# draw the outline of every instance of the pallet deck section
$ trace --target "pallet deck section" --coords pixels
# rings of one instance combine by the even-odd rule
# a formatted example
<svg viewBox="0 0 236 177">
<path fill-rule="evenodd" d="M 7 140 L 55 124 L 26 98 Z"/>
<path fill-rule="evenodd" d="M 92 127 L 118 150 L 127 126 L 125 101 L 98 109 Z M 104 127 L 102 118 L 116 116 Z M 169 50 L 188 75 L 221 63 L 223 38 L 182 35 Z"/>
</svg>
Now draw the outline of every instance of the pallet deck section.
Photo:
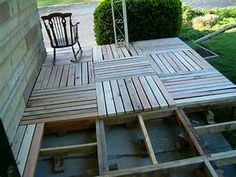
<svg viewBox="0 0 236 177">
<path fill-rule="evenodd" d="M 37 163 L 37 159 L 44 130 L 44 126 L 52 126 L 57 123 L 66 121 L 71 123 L 75 120 L 93 121 L 96 127 L 97 141 L 92 146 L 92 150 L 97 147 L 98 154 L 99 170 L 99 175 L 123 176 L 127 176 L 131 174 L 135 174 L 137 170 L 141 173 L 148 173 L 154 171 L 161 171 L 163 167 L 154 157 L 152 148 L 145 125 L 146 115 L 153 114 L 158 118 L 168 112 L 168 115 L 177 114 L 189 135 L 190 140 L 197 149 L 199 156 L 182 161 L 166 163 L 166 168 L 174 168 L 198 165 L 205 166 L 211 175 L 216 175 L 209 162 L 214 161 L 222 162 L 224 158 L 231 158 L 235 159 L 235 154 L 224 157 L 220 154 L 214 154 L 213 156 L 207 157 L 203 154 L 193 134 L 195 131 L 191 124 L 186 124 L 186 118 L 180 110 L 187 108 L 195 107 L 200 108 L 205 105 L 219 105 L 230 102 L 236 104 L 236 86 L 215 69 L 205 60 L 198 54 L 178 38 L 168 38 L 155 40 L 132 42 L 129 49 L 124 47 L 118 48 L 113 44 L 86 48 L 84 54 L 79 63 L 70 63 L 72 57 L 70 49 L 64 49 L 58 53 L 58 59 L 55 66 L 51 64 L 52 53 L 49 53 L 36 82 L 24 113 L 14 141 L 12 147 L 16 159 L 22 176 L 33 177 L 34 169 Z M 118 119 L 125 122 L 133 119 L 128 118 L 133 117 L 139 123 L 144 136 L 145 143 L 150 157 L 153 164 L 149 166 L 124 170 L 113 171 L 109 171 L 107 165 L 104 126 L 104 121 L 110 121 L 115 123 Z M 82 145 L 77 148 L 85 150 L 89 145 Z M 196 131 L 204 131 L 204 127 L 201 129 L 196 129 Z M 192 129 L 187 129 L 189 125 Z M 67 147 L 68 150 L 73 147 Z"/>
</svg>

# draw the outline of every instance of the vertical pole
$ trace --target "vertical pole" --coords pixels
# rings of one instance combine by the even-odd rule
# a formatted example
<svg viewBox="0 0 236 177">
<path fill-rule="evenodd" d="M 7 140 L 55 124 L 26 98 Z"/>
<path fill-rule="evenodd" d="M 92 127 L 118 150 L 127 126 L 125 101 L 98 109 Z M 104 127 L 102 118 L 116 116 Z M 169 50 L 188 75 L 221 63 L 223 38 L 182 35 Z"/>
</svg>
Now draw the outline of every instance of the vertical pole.
<svg viewBox="0 0 236 177">
<path fill-rule="evenodd" d="M 113 22 L 113 26 L 114 34 L 115 42 L 117 45 L 117 40 L 116 27 L 115 15 L 114 10 L 114 0 L 111 0 L 112 16 Z"/>
<path fill-rule="evenodd" d="M 127 48 L 128 50 L 129 48 L 129 41 L 128 30 L 127 15 L 126 3 L 125 0 L 122 0 L 122 5 L 123 13 L 124 25 L 125 39 L 125 44 Z"/>
</svg>

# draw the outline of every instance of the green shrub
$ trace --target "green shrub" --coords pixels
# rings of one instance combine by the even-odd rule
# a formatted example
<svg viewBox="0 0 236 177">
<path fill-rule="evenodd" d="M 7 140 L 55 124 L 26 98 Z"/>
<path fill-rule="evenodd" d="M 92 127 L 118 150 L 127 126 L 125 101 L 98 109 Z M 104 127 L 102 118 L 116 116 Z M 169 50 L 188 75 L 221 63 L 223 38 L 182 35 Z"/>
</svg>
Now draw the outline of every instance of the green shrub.
<svg viewBox="0 0 236 177">
<path fill-rule="evenodd" d="M 135 41 L 149 39 L 159 38 L 166 37 L 170 37 L 178 35 L 182 25 L 182 5 L 180 0 L 126 0 L 129 37 L 129 41 Z M 99 45 L 104 44 L 110 43 L 114 43 L 114 37 L 112 17 L 111 6 L 110 0 L 102 0 L 99 4 L 95 10 L 94 15 L 94 20 L 95 26 L 94 28 L 96 40 Z M 116 6 L 121 12 L 121 3 L 115 0 Z"/>
</svg>

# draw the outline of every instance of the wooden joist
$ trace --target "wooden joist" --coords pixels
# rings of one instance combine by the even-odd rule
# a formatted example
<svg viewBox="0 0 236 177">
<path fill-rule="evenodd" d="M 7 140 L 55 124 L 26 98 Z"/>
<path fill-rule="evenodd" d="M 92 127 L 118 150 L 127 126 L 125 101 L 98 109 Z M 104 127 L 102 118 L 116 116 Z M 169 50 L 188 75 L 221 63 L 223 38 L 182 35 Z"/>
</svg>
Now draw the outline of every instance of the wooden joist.
<svg viewBox="0 0 236 177">
<path fill-rule="evenodd" d="M 198 136 L 195 131 L 193 127 L 188 119 L 186 115 L 182 109 L 178 109 L 177 111 L 176 109 L 176 114 L 177 118 L 185 129 L 187 133 L 190 140 L 190 143 L 194 145 L 192 146 L 197 150 L 198 154 L 202 156 L 206 154 L 205 153 L 202 148 L 197 139 L 198 137 Z"/>
<path fill-rule="evenodd" d="M 171 172 L 172 174 L 176 172 L 176 171 L 180 172 L 180 171 L 184 172 L 188 171 L 194 171 L 198 169 L 202 166 L 204 161 L 202 158 L 203 157 L 193 157 L 195 158 L 190 158 L 182 160 L 173 161 L 171 162 L 163 163 L 152 165 L 145 166 L 132 168 L 130 169 L 124 169 L 116 171 L 110 171 L 106 173 L 107 175 L 112 176 L 127 176 L 137 175 L 144 176 L 144 174 L 148 174 L 156 172 L 156 174 L 160 174 L 164 172 L 166 175 L 166 172 Z"/>
<path fill-rule="evenodd" d="M 97 152 L 99 171 L 99 175 L 104 175 L 105 173 L 105 172 L 109 171 L 108 163 L 108 159 L 106 143 L 105 132 L 104 124 L 103 120 L 97 120 L 96 123 L 96 128 L 97 144 Z"/>
<path fill-rule="evenodd" d="M 62 146 L 58 147 L 42 148 L 40 150 L 40 156 L 57 156 L 64 155 L 75 154 L 88 153 L 92 153 L 96 152 L 97 144 L 98 143 L 95 142 L 91 143 L 75 145 Z"/>
<path fill-rule="evenodd" d="M 138 115 L 139 124 L 141 128 L 144 138 L 145 146 L 146 144 L 147 151 L 149 155 L 149 157 L 150 157 L 153 164 L 157 164 L 159 162 L 157 162 L 155 154 L 150 140 L 148 134 L 145 124 L 141 115 Z"/>
<path fill-rule="evenodd" d="M 235 130 L 236 128 L 236 121 L 232 121 L 228 122 L 218 123 L 214 124 L 201 126 L 195 127 L 194 128 L 197 133 L 208 133 L 221 132 Z"/>
<path fill-rule="evenodd" d="M 216 165 L 220 167 L 220 166 L 224 166 L 234 164 L 236 163 L 236 150 L 230 150 L 232 151 L 222 152 L 211 154 L 209 158 L 208 158 L 209 160 L 214 162 Z"/>
</svg>

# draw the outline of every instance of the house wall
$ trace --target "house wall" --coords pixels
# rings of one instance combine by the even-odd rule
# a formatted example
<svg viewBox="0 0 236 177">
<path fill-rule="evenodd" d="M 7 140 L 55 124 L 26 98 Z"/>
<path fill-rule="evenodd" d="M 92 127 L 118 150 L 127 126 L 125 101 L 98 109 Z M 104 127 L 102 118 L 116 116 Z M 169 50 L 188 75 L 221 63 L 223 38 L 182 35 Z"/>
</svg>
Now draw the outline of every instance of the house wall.
<svg viewBox="0 0 236 177">
<path fill-rule="evenodd" d="M 43 43 L 37 7 L 36 0 L 0 0 L 0 117 L 2 120 L 10 143 L 12 142 L 27 102 L 28 98 L 46 54 Z"/>
</svg>

